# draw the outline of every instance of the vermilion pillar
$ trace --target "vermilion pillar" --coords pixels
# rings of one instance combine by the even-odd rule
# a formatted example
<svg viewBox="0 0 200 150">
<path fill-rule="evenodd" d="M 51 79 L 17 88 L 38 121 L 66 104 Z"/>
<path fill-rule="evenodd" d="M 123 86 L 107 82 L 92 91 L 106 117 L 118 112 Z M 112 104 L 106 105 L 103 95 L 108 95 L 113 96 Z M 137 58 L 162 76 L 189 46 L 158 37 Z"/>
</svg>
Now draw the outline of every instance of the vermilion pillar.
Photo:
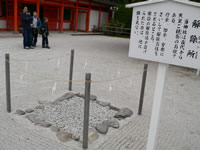
<svg viewBox="0 0 200 150">
<path fill-rule="evenodd" d="M 74 30 L 74 19 L 75 15 L 74 17 L 75 13 L 74 9 L 71 9 L 72 14 L 71 17 L 72 17 L 71 20 L 71 30 Z"/>
<path fill-rule="evenodd" d="M 0 0 L 0 16 L 2 16 L 2 0 Z"/>
<path fill-rule="evenodd" d="M 86 32 L 89 32 L 90 19 L 90 15 L 91 7 L 89 6 L 88 10 L 87 19 L 86 28 Z"/>
<path fill-rule="evenodd" d="M 60 32 L 63 32 L 63 28 L 64 14 L 64 0 L 62 0 L 62 5 L 60 9 Z"/>
<path fill-rule="evenodd" d="M 17 25 L 17 6 L 18 8 L 17 4 L 17 0 L 14 0 L 14 33 L 17 33 L 17 28 L 18 30 Z"/>
<path fill-rule="evenodd" d="M 40 16 L 40 0 L 37 0 L 37 12 L 39 18 Z"/>
<path fill-rule="evenodd" d="M 75 32 L 77 32 L 78 22 L 78 1 L 76 4 L 76 10 L 75 23 Z"/>
<path fill-rule="evenodd" d="M 98 24 L 98 28 L 100 28 L 101 18 L 101 8 L 99 8 L 99 13 Z"/>
</svg>

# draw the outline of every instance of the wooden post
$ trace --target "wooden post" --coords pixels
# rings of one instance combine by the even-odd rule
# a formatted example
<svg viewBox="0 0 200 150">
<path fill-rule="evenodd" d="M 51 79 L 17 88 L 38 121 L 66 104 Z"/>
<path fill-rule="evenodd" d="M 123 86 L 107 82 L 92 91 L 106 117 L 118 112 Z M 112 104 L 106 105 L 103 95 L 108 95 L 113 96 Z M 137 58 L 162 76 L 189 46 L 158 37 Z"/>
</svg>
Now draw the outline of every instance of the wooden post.
<svg viewBox="0 0 200 150">
<path fill-rule="evenodd" d="M 14 33 L 17 33 L 18 28 L 17 25 L 18 24 L 17 21 L 17 14 L 18 16 L 17 9 L 18 5 L 17 4 L 17 0 L 14 0 Z"/>
<path fill-rule="evenodd" d="M 165 82 L 166 74 L 167 74 L 168 66 L 167 64 L 163 64 L 159 63 L 158 68 L 156 81 L 156 85 L 155 89 L 153 105 L 151 117 L 150 127 L 149 130 L 148 141 L 146 150 L 154 150 L 156 149 L 157 135 L 158 130 L 159 126 L 160 113 L 162 101 L 163 94 Z"/>
<path fill-rule="evenodd" d="M 101 22 L 101 8 L 99 8 L 99 13 L 98 24 L 98 28 L 100 28 Z"/>
<path fill-rule="evenodd" d="M 90 104 L 90 96 L 91 80 L 91 74 L 89 73 L 86 74 L 85 89 L 85 96 L 84 111 L 84 122 L 83 137 L 83 148 L 86 149 L 88 148 L 88 136 L 89 120 L 89 112 L 90 106 L 89 108 Z"/>
<path fill-rule="evenodd" d="M 78 30 L 77 27 L 78 29 L 78 2 L 77 0 L 76 7 L 76 12 L 75 16 L 76 14 L 75 19 L 75 32 L 79 31 Z"/>
<path fill-rule="evenodd" d="M 145 89 L 146 79 L 147 74 L 148 64 L 145 64 L 144 67 L 143 75 L 142 82 L 141 90 L 140 97 L 139 107 L 138 111 L 138 115 L 141 115 L 142 114 L 143 102 Z"/>
<path fill-rule="evenodd" d="M 40 0 L 37 0 L 37 14 L 39 18 L 40 16 Z"/>
<path fill-rule="evenodd" d="M 199 76 L 200 72 L 200 70 L 198 68 L 196 75 L 197 76 Z"/>
<path fill-rule="evenodd" d="M 89 5 L 87 17 L 86 30 L 86 32 L 89 32 L 90 26 L 90 16 L 91 10 L 91 6 Z"/>
<path fill-rule="evenodd" d="M 75 22 L 74 21 L 75 17 L 74 19 L 75 15 L 75 9 L 71 9 L 72 14 L 71 17 L 72 15 L 71 24 L 71 30 L 75 30 L 75 28 L 74 24 Z"/>
<path fill-rule="evenodd" d="M 9 54 L 5 54 L 5 68 L 6 82 L 6 92 L 7 106 L 7 112 L 9 112 L 10 114 L 11 110 L 11 97 L 10 82 L 10 59 Z"/>
<path fill-rule="evenodd" d="M 62 5 L 60 9 L 60 25 L 59 23 L 60 27 L 60 32 L 63 32 L 63 28 L 64 14 L 64 0 L 62 0 Z"/>
<path fill-rule="evenodd" d="M 2 0 L 0 0 L 0 8 L 1 12 L 0 10 L 0 16 L 2 16 Z"/>
<path fill-rule="evenodd" d="M 72 91 L 72 83 L 73 75 L 73 71 L 74 57 L 74 50 L 71 50 L 70 64 L 70 68 L 69 77 L 69 91 Z"/>
</svg>

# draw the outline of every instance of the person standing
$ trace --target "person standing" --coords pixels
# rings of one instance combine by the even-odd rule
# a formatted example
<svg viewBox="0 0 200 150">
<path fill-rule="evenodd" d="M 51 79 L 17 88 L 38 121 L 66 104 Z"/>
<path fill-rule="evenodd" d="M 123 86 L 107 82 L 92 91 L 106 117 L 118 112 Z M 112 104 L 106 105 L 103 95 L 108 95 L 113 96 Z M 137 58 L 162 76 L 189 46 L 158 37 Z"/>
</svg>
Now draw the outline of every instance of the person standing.
<svg viewBox="0 0 200 150">
<path fill-rule="evenodd" d="M 28 8 L 25 6 L 23 10 L 23 12 L 22 12 L 20 17 L 21 17 L 22 26 L 24 31 L 23 38 L 24 38 L 23 41 L 24 49 L 32 49 L 35 47 L 32 47 L 32 33 L 31 26 L 33 18 L 28 11 Z"/>
<path fill-rule="evenodd" d="M 42 39 L 42 48 L 46 48 L 50 49 L 49 44 L 48 37 L 49 33 L 48 26 L 48 18 L 44 17 L 43 22 L 42 29 L 41 27 Z"/>
<path fill-rule="evenodd" d="M 33 38 L 32 45 L 34 47 L 36 47 L 37 42 L 38 34 L 39 31 L 42 26 L 41 20 L 40 19 L 37 15 L 37 12 L 33 12 L 33 16 L 32 29 Z"/>
</svg>

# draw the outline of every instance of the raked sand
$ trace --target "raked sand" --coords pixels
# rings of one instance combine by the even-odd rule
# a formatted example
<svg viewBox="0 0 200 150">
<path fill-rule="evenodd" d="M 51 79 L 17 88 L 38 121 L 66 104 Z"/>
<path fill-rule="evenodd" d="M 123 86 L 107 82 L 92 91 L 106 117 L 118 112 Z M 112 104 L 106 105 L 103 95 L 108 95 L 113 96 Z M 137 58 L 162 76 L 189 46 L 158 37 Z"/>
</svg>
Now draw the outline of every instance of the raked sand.
<svg viewBox="0 0 200 150">
<path fill-rule="evenodd" d="M 71 150 L 77 150 L 82 149 L 82 145 L 76 142 L 60 143 L 57 139 L 55 134 L 48 129 L 33 125 L 26 118 L 14 114 L 17 109 L 33 108 L 38 105 L 38 101 L 53 101 L 68 91 L 69 66 L 71 49 L 75 49 L 74 80 L 79 80 L 73 84 L 73 91 L 84 93 L 84 82 L 86 72 L 92 73 L 92 78 L 91 93 L 97 96 L 100 100 L 109 102 L 119 107 L 127 107 L 133 110 L 134 116 L 119 123 L 121 128 L 117 130 L 110 130 L 108 134 L 104 136 L 101 135 L 98 140 L 88 147 L 92 150 L 102 149 L 109 150 L 115 150 L 119 149 L 124 150 L 144 150 L 146 146 L 153 99 L 157 67 L 156 63 L 149 62 L 128 58 L 129 39 L 118 38 L 103 36 L 71 36 L 69 31 L 65 33 L 52 33 L 49 38 L 51 49 L 41 49 L 41 37 L 39 37 L 38 47 L 33 50 L 24 50 L 22 47 L 22 37 L 8 38 L 0 38 L 0 149 L 3 150 L 62 150 L 66 149 Z M 195 71 L 183 67 L 170 66 L 168 72 L 161 114 L 161 118 L 157 146 L 157 150 L 200 150 L 200 115 L 200 77 L 195 75 Z M 5 70 L 4 53 L 10 53 L 11 77 L 12 113 L 8 114 L 6 111 Z M 143 116 L 138 117 L 137 114 L 143 68 L 144 63 L 149 64 L 145 95 L 144 99 Z"/>
</svg>

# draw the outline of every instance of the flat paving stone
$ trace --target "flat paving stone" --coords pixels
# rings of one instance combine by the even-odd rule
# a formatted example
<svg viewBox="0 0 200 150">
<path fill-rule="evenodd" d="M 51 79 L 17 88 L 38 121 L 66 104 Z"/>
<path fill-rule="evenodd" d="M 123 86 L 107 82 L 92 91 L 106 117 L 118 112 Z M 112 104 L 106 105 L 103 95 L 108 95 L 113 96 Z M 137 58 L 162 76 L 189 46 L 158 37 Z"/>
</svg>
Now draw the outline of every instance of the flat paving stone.
<svg viewBox="0 0 200 150">
<path fill-rule="evenodd" d="M 111 103 L 110 102 L 106 102 L 98 100 L 96 100 L 96 103 L 102 106 L 103 107 L 105 107 L 110 106 Z"/>
<path fill-rule="evenodd" d="M 59 128 L 55 126 L 51 126 L 50 130 L 51 128 L 51 131 L 55 132 L 59 132 L 61 130 Z"/>
<path fill-rule="evenodd" d="M 32 109 L 26 109 L 25 112 L 27 113 L 31 113 L 35 111 Z"/>
<path fill-rule="evenodd" d="M 35 109 L 44 109 L 46 107 L 43 105 L 38 105 L 40 106 L 36 106 Z"/>
<path fill-rule="evenodd" d="M 90 96 L 90 100 L 94 101 L 97 100 L 97 96 L 91 94 Z M 85 98 L 85 95 L 84 94 L 80 94 L 80 93 L 75 96 L 77 96 L 83 98 Z"/>
<path fill-rule="evenodd" d="M 35 124 L 39 124 L 43 121 L 45 120 L 41 117 L 33 114 L 30 114 L 25 117 L 30 121 Z"/>
<path fill-rule="evenodd" d="M 122 118 L 131 117 L 133 115 L 133 111 L 128 108 L 121 108 L 119 112 L 116 113 L 114 117 L 117 118 Z"/>
<path fill-rule="evenodd" d="M 120 127 L 119 122 L 117 119 L 113 119 L 111 120 L 107 120 L 103 122 L 109 126 L 107 127 L 118 128 Z"/>
<path fill-rule="evenodd" d="M 22 110 L 18 109 L 17 111 L 16 109 L 16 114 L 19 115 L 25 115 L 25 112 Z"/>
<path fill-rule="evenodd" d="M 113 105 L 110 105 L 109 108 L 116 111 L 120 111 L 120 108 L 117 107 Z"/>
<path fill-rule="evenodd" d="M 51 126 L 51 124 L 45 121 L 41 121 L 40 124 L 40 126 L 45 127 L 47 128 Z"/>
<path fill-rule="evenodd" d="M 71 140 L 72 136 L 72 134 L 66 131 L 62 130 L 60 131 L 59 131 L 56 135 L 58 139 L 62 142 L 66 142 L 70 140 Z"/>
<path fill-rule="evenodd" d="M 96 127 L 95 127 L 98 132 L 102 134 L 106 134 L 108 131 L 108 125 L 105 123 L 100 123 L 102 124 L 97 124 Z"/>
</svg>

